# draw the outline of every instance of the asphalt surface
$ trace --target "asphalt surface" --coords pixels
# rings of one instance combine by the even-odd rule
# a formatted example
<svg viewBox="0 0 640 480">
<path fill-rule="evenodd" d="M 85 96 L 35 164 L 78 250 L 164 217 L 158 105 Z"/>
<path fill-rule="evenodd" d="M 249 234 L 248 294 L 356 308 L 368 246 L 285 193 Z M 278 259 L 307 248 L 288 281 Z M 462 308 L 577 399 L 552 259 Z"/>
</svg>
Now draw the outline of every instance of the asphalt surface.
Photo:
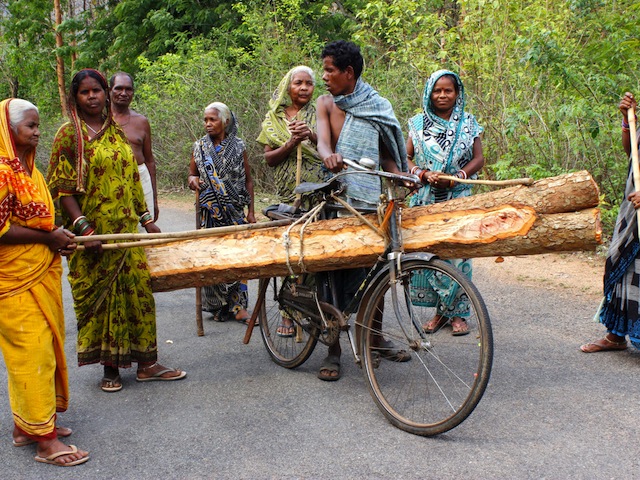
<svg viewBox="0 0 640 480">
<path fill-rule="evenodd" d="M 454 430 L 434 438 L 421 438 L 394 428 L 378 411 L 368 393 L 364 377 L 348 356 L 343 356 L 343 379 L 326 384 L 315 377 L 326 350 L 320 345 L 306 364 L 295 370 L 285 370 L 270 361 L 257 330 L 248 346 L 241 343 L 245 328 L 237 322 L 216 323 L 205 319 L 205 337 L 196 336 L 194 289 L 156 294 L 160 363 L 188 371 L 188 378 L 179 382 L 136 383 L 134 368 L 122 372 L 124 390 L 107 395 L 98 388 L 103 369 L 96 365 L 77 367 L 75 351 L 76 326 L 67 279 L 63 281 L 67 331 L 67 352 L 70 369 L 71 405 L 59 422 L 74 429 L 70 442 L 90 451 L 91 460 L 82 466 L 63 468 L 34 462 L 35 447 L 13 448 L 11 441 L 12 420 L 5 386 L 0 389 L 1 479 L 363 479 L 473 478 L 482 479 L 605 479 L 640 478 L 640 352 L 633 350 L 585 355 L 577 346 L 604 333 L 592 319 L 598 299 L 569 289 L 549 289 L 543 284 L 526 287 L 500 273 L 500 266 L 485 259 L 475 263 L 474 277 L 491 313 L 495 344 L 495 356 L 491 380 L 483 399 L 469 418 Z M 161 205 L 160 227 L 167 231 L 192 229 L 193 220 L 189 212 Z M 0 361 L 0 383 L 7 384 L 4 363 Z"/>
</svg>

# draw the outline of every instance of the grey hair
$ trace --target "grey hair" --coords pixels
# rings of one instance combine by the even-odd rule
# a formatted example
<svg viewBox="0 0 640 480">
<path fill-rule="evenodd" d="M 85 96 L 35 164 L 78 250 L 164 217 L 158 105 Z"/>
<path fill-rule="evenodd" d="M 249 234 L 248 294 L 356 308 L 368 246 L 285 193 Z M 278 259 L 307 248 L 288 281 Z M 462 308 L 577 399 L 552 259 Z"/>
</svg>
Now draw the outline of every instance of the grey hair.
<svg viewBox="0 0 640 480">
<path fill-rule="evenodd" d="M 306 73 L 311 77 L 314 87 L 316 83 L 315 79 L 315 75 L 313 71 L 310 67 L 302 65 L 294 68 L 291 73 L 290 82 L 292 81 L 296 74 L 302 72 Z"/>
<path fill-rule="evenodd" d="M 223 124 L 227 125 L 230 121 L 232 116 L 229 108 L 226 104 L 219 102 L 214 102 L 206 106 L 204 110 L 205 111 L 212 109 L 217 111 L 221 120 L 222 120 Z"/>
<path fill-rule="evenodd" d="M 11 130 L 12 129 L 16 135 L 17 133 L 17 127 L 24 119 L 26 112 L 34 109 L 38 113 L 38 108 L 33 104 L 27 100 L 19 99 L 13 99 L 9 102 L 8 109 Z"/>
</svg>

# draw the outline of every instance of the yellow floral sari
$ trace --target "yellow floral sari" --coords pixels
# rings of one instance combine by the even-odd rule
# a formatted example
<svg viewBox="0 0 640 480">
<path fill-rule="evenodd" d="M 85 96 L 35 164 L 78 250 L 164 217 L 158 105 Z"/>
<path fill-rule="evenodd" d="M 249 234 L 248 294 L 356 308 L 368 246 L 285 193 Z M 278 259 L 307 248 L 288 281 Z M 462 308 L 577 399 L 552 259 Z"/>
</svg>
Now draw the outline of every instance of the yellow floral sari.
<svg viewBox="0 0 640 480">
<path fill-rule="evenodd" d="M 65 329 L 62 301 L 61 278 L 62 271 L 60 257 L 43 244 L 22 244 L 16 245 L 0 244 L 0 345 L 7 369 L 10 404 L 16 426 L 29 436 L 50 436 L 55 434 L 55 412 L 67 410 L 69 396 L 67 367 L 64 351 Z M 36 168 L 33 154 L 26 160 L 32 173 L 28 174 L 16 156 L 8 119 L 7 109 L 10 99 L 0 103 L 0 236 L 7 233 L 12 224 L 24 227 L 49 231 L 54 229 L 54 206 L 43 176 Z"/>
</svg>

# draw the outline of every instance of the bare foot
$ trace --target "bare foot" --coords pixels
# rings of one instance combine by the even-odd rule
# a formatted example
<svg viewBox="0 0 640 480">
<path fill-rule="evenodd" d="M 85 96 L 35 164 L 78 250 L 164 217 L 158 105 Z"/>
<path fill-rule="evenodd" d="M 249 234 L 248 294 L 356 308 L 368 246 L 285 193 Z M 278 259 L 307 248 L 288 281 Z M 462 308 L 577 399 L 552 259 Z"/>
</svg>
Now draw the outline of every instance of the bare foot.
<svg viewBox="0 0 640 480">
<path fill-rule="evenodd" d="M 25 435 L 21 433 L 18 429 L 14 427 L 13 434 L 13 445 L 19 447 L 24 446 L 36 443 L 36 441 Z M 59 426 L 56 427 L 57 437 L 66 437 L 70 436 L 73 432 L 70 428 Z"/>
<path fill-rule="evenodd" d="M 89 452 L 78 449 L 74 445 L 68 446 L 56 438 L 52 440 L 47 440 L 39 442 L 36 450 L 37 454 L 35 458 L 37 462 L 52 464 L 62 466 L 69 466 L 76 465 L 83 463 L 89 459 Z"/>
</svg>

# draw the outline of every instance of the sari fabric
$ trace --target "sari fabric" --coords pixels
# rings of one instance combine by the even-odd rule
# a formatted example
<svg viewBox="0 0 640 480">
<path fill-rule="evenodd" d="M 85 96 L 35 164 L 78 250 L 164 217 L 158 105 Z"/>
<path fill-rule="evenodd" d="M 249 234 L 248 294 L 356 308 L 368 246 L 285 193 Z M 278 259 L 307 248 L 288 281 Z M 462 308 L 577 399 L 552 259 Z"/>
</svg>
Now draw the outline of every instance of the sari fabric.
<svg viewBox="0 0 640 480">
<path fill-rule="evenodd" d="M 473 142 L 484 131 L 472 114 L 465 112 L 465 102 L 464 87 L 458 75 L 448 70 L 440 70 L 431 75 L 425 87 L 423 95 L 423 113 L 409 119 L 409 134 L 414 146 L 414 163 L 421 168 L 454 175 L 473 158 Z M 448 277 L 429 273 L 422 275 L 416 275 L 412 282 L 412 298 L 414 304 L 423 306 L 436 307 L 440 315 L 465 318 L 469 316 L 469 300 L 460 292 L 457 284 L 450 282 Z M 452 114 L 448 120 L 443 119 L 436 115 L 432 108 L 431 97 L 435 84 L 442 76 L 447 74 L 455 77 L 459 91 Z M 427 184 L 411 196 L 409 204 L 415 206 L 428 205 L 471 195 L 471 185 L 458 183 L 453 188 L 440 190 Z M 470 259 L 453 259 L 447 260 L 471 279 L 472 273 L 472 263 Z M 475 174 L 470 178 L 477 178 Z"/>
<path fill-rule="evenodd" d="M 246 174 L 244 166 L 245 143 L 237 136 L 237 123 L 234 114 L 226 128 L 225 137 L 219 145 L 215 145 L 208 134 L 194 143 L 193 156 L 202 183 L 199 198 L 201 228 L 209 228 L 233 225 L 239 225 L 247 223 L 243 209 L 250 204 L 250 197 L 246 187 Z M 226 305 L 230 314 L 236 314 L 248 305 L 247 282 L 239 281 L 203 287 L 202 296 L 203 310 L 219 314 Z"/>
<path fill-rule="evenodd" d="M 632 170 L 630 165 L 623 201 L 621 203 L 612 239 L 608 251 L 605 265 L 604 282 L 604 300 L 598 314 L 599 321 L 611 332 L 619 336 L 629 336 L 630 341 L 635 347 L 640 349 L 640 260 L 638 256 L 640 252 L 640 244 L 638 240 L 638 230 L 637 213 L 631 202 L 627 201 L 627 196 L 635 191 Z"/>
<path fill-rule="evenodd" d="M 285 108 L 292 104 L 289 94 L 289 89 L 294 70 L 299 67 L 294 67 L 283 78 L 274 92 L 269 102 L 269 109 L 262 124 L 262 129 L 257 139 L 260 144 L 267 145 L 273 149 L 277 149 L 283 145 L 292 137 L 288 129 L 289 122 L 285 114 Z M 274 168 L 274 176 L 277 193 L 281 202 L 286 203 L 291 203 L 296 199 L 293 191 L 296 186 L 297 160 L 297 152 L 293 151 L 289 157 Z M 323 165 L 315 146 L 309 139 L 300 143 L 302 156 L 301 173 L 301 182 L 322 182 L 324 177 Z M 298 113 L 295 119 L 305 122 L 312 131 L 316 132 L 316 112 L 314 104 L 310 100 Z"/>
<path fill-rule="evenodd" d="M 144 248 L 105 250 L 100 256 L 84 251 L 73 252 L 69 260 L 69 280 L 73 295 L 78 327 L 77 351 L 79 365 L 96 363 L 121 368 L 130 367 L 132 362 L 154 362 L 157 357 L 155 306 Z M 90 141 L 84 122 L 79 123 L 81 131 L 79 136 L 73 123 L 64 124 L 58 131 L 54 140 L 48 174 L 49 187 L 56 199 L 68 195 L 75 195 L 83 214 L 94 227 L 96 234 L 123 233 L 136 233 L 139 218 L 147 209 L 139 176 L 137 163 L 123 131 L 108 117 L 100 132 Z M 81 139 L 84 156 L 78 161 L 76 140 Z M 75 167 L 82 162 L 82 171 L 87 173 L 81 178 Z"/>
<path fill-rule="evenodd" d="M 379 167 L 380 161 L 380 142 L 384 143 L 387 149 L 401 171 L 407 172 L 406 153 L 406 148 L 400 125 L 388 100 L 382 97 L 368 84 L 359 78 L 352 94 L 335 96 L 334 101 L 335 105 L 346 113 L 345 120 L 336 147 L 336 152 L 348 159 L 358 161 L 362 158 L 371 158 Z M 345 176 L 343 180 L 346 186 L 345 196 L 350 199 L 374 205 L 378 204 L 381 189 L 381 185 L 379 177 L 363 174 L 351 174 Z"/>
<path fill-rule="evenodd" d="M 0 249 L 0 345 L 7 370 L 9 397 L 15 425 L 29 437 L 55 438 L 55 411 L 66 411 L 69 397 L 67 364 L 64 351 L 65 329 L 62 299 L 61 277 L 62 271 L 60 257 L 43 244 L 27 244 L 9 245 L 1 244 Z M 0 236 L 4 235 L 12 225 L 47 231 L 55 230 L 53 202 L 42 175 L 35 166 L 34 153 L 26 159 L 32 175 L 27 174 L 16 154 L 8 119 L 8 99 L 0 103 Z"/>
<path fill-rule="evenodd" d="M 431 75 L 425 87 L 423 98 L 423 113 L 416 115 L 409 120 L 409 134 L 414 146 L 414 163 L 422 169 L 454 175 L 473 158 L 473 142 L 484 131 L 472 114 L 465 112 L 465 102 L 464 87 L 458 75 L 448 70 L 440 70 Z M 447 74 L 455 77 L 459 89 L 459 93 L 450 118 L 445 120 L 436 115 L 431 104 L 431 97 L 435 84 L 442 76 Z M 428 183 L 411 197 L 411 206 L 420 205 L 429 205 L 454 198 L 470 196 L 472 185 L 459 183 L 451 189 L 442 190 L 433 188 Z M 470 178 L 477 178 L 475 174 Z"/>
</svg>

